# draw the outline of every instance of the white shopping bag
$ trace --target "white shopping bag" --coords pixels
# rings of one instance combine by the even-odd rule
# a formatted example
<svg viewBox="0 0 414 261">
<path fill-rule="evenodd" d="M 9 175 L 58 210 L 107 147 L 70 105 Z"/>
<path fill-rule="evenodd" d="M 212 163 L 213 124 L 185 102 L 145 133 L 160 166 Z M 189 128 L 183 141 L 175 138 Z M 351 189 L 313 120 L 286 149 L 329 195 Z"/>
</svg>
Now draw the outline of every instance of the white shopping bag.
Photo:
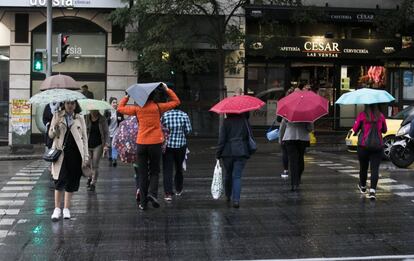
<svg viewBox="0 0 414 261">
<path fill-rule="evenodd" d="M 218 159 L 214 170 L 213 178 L 211 186 L 211 193 L 213 198 L 215 199 L 219 199 L 223 191 L 223 186 L 222 169 L 220 165 L 220 161 Z"/>
</svg>

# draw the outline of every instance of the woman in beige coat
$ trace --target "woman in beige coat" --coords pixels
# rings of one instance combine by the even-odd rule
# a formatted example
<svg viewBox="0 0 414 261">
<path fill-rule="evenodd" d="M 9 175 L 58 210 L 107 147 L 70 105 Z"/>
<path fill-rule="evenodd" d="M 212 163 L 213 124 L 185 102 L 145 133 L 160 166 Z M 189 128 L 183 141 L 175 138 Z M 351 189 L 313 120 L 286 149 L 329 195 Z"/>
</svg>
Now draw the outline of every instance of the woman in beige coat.
<svg viewBox="0 0 414 261">
<path fill-rule="evenodd" d="M 64 200 L 63 219 L 70 219 L 70 213 L 69 209 L 71 205 L 71 199 L 74 191 L 78 191 L 79 187 L 80 179 L 82 175 L 82 167 L 86 166 L 89 159 L 86 126 L 83 116 L 79 114 L 81 110 L 79 104 L 75 101 L 66 101 L 61 111 L 54 113 L 50 126 L 49 132 L 49 136 L 53 141 L 52 148 L 62 149 L 63 150 L 57 161 L 52 164 L 52 174 L 55 181 L 55 208 L 51 217 L 54 222 L 59 220 L 62 212 L 60 208 L 62 197 L 64 193 Z"/>
</svg>

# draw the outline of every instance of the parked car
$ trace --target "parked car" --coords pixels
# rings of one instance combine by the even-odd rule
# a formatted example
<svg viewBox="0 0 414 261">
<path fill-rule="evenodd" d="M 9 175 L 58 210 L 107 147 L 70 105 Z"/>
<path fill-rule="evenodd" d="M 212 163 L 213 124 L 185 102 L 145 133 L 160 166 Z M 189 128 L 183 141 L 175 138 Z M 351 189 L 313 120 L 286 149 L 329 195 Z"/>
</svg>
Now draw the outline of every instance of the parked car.
<svg viewBox="0 0 414 261">
<path fill-rule="evenodd" d="M 382 135 L 384 142 L 384 158 L 388 160 L 390 159 L 390 154 L 391 148 L 395 140 L 396 134 L 399 129 L 402 122 L 405 117 L 412 112 L 414 112 L 414 106 L 409 106 L 395 115 L 385 120 L 387 124 L 388 129 L 386 133 Z M 356 152 L 358 139 L 358 136 L 354 136 L 354 133 L 352 129 L 350 129 L 345 139 L 345 142 L 349 152 Z"/>
</svg>

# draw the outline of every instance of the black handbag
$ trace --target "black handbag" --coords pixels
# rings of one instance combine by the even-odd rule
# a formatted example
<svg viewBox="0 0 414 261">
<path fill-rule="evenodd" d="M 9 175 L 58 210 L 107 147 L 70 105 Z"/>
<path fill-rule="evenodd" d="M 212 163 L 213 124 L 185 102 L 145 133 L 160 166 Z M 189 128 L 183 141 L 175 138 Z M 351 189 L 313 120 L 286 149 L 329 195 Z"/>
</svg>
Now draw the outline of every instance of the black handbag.
<svg viewBox="0 0 414 261">
<path fill-rule="evenodd" d="M 248 132 L 249 135 L 248 140 L 248 147 L 250 155 L 254 154 L 256 152 L 257 148 L 257 144 L 253 137 L 253 135 L 249 125 L 246 119 L 245 122 Z"/>
<path fill-rule="evenodd" d="M 62 147 L 63 147 L 63 149 L 52 148 L 47 150 L 44 154 L 42 159 L 48 162 L 56 162 L 62 153 L 62 152 L 65 146 L 68 134 L 70 131 L 70 129 L 68 128 L 65 134 L 65 135 Z"/>
</svg>

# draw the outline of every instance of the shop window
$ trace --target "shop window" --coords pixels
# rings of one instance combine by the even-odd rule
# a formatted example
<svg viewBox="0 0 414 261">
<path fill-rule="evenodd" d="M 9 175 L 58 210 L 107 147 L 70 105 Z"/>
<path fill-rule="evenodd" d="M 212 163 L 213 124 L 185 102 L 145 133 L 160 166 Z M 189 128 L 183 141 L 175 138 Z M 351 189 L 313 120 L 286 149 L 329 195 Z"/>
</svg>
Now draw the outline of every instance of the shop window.
<svg viewBox="0 0 414 261">
<path fill-rule="evenodd" d="M 28 43 L 29 41 L 29 15 L 27 14 L 15 14 L 15 43 Z"/>
<path fill-rule="evenodd" d="M 414 100 L 414 70 L 404 70 L 403 73 L 403 99 L 406 100 Z"/>
<path fill-rule="evenodd" d="M 111 40 L 112 44 L 119 44 L 125 40 L 125 29 L 126 28 L 115 25 L 112 25 L 112 38 Z"/>
<path fill-rule="evenodd" d="M 282 65 L 259 65 L 261 64 L 254 65 L 252 64 L 247 67 L 248 75 L 246 85 L 248 94 L 259 98 L 267 104 L 259 110 L 255 111 L 250 114 L 250 121 L 252 125 L 260 126 L 272 124 L 275 118 L 276 106 L 277 100 L 284 96 L 285 74 L 285 67 Z"/>
</svg>

